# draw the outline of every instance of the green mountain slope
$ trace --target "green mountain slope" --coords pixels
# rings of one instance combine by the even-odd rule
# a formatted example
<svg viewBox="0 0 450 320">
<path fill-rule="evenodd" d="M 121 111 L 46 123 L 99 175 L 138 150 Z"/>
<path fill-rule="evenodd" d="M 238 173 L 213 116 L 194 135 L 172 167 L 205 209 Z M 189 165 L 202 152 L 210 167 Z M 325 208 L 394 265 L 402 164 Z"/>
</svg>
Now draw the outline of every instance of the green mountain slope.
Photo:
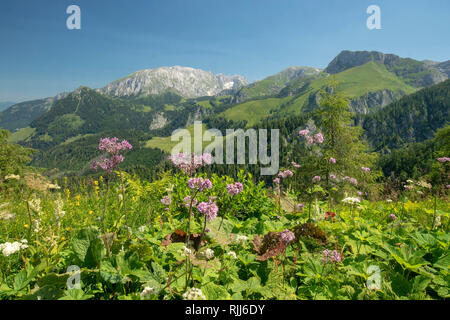
<svg viewBox="0 0 450 320">
<path fill-rule="evenodd" d="M 448 79 L 448 70 L 447 65 L 448 61 L 440 64 L 427 61 L 419 61 L 409 58 L 402 58 L 396 55 L 383 53 L 375 51 L 350 51 L 344 50 L 332 60 L 325 70 L 327 73 L 334 74 L 371 62 L 375 62 L 383 64 L 388 70 L 396 75 L 407 84 L 418 88 L 433 85 Z"/>
<path fill-rule="evenodd" d="M 291 81 L 297 79 L 302 79 L 308 77 L 313 77 L 317 76 L 321 73 L 320 69 L 309 67 L 290 67 L 276 74 L 246 86 L 239 90 L 235 95 L 233 101 L 236 103 L 244 102 L 246 100 L 276 95 Z"/>
<path fill-rule="evenodd" d="M 287 116 L 301 113 L 301 112 L 310 110 L 316 106 L 318 101 L 317 93 L 320 89 L 324 88 L 329 80 L 329 76 L 322 76 L 306 82 L 296 81 L 288 87 L 290 88 L 280 92 L 287 97 L 280 97 L 249 101 L 234 106 L 219 115 L 233 121 L 246 120 L 248 126 L 254 125 L 263 119 L 270 116 Z M 374 93 L 386 91 L 397 97 L 414 92 L 416 89 L 406 84 L 394 74 L 388 71 L 383 64 L 376 62 L 369 62 L 363 65 L 355 67 L 333 75 L 338 84 L 337 89 L 350 99 L 356 102 L 369 93 Z M 378 106 L 376 100 L 373 105 L 367 107 L 370 108 Z M 357 102 L 353 109 L 358 109 Z"/>
</svg>

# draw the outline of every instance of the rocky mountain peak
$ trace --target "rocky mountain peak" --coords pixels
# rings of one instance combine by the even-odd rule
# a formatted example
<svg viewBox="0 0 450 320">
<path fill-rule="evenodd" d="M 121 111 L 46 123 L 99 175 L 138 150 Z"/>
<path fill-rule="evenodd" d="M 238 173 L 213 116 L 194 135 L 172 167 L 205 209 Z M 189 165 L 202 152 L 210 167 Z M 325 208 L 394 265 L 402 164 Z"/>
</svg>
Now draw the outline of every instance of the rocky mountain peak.
<svg viewBox="0 0 450 320">
<path fill-rule="evenodd" d="M 138 71 L 124 78 L 113 82 L 98 91 L 102 93 L 114 96 L 142 96 L 152 94 L 159 94 L 171 89 L 183 97 L 192 98 L 203 96 L 211 96 L 216 95 L 225 90 L 237 90 L 249 82 L 243 77 L 238 75 L 230 76 L 226 76 L 222 74 L 215 75 L 210 72 L 189 67 L 175 66 L 170 67 L 163 67 Z"/>
<path fill-rule="evenodd" d="M 401 59 L 399 56 L 392 54 L 385 54 L 380 52 L 374 51 L 352 51 L 344 50 L 337 55 L 329 64 L 325 70 L 328 73 L 333 74 L 338 73 L 343 71 L 354 67 L 359 66 L 372 61 L 381 63 L 389 66 L 394 64 Z"/>
</svg>

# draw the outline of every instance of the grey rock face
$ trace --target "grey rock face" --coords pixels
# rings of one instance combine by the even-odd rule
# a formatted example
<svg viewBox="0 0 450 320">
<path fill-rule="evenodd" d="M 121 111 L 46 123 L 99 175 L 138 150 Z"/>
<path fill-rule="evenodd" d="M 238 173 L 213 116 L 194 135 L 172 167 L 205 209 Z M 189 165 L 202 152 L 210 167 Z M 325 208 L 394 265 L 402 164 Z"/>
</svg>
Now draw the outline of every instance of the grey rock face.
<svg viewBox="0 0 450 320">
<path fill-rule="evenodd" d="M 435 66 L 436 69 L 440 72 L 447 75 L 448 79 L 450 76 L 450 60 L 443 62 L 436 65 Z"/>
<path fill-rule="evenodd" d="M 338 73 L 343 71 L 354 67 L 359 66 L 372 61 L 381 63 L 389 66 L 394 64 L 400 60 L 400 57 L 392 54 L 385 54 L 380 52 L 374 51 L 348 51 L 343 51 L 331 61 L 325 70 L 325 72 L 332 74 Z"/>
<path fill-rule="evenodd" d="M 354 98 L 350 101 L 349 105 L 351 109 L 355 112 L 359 114 L 366 114 L 370 112 L 375 108 L 382 108 L 400 98 L 406 94 L 402 92 L 395 93 L 390 90 L 381 90 L 374 92 L 370 92 L 360 97 Z"/>
<path fill-rule="evenodd" d="M 161 112 L 162 113 L 157 113 L 153 118 L 151 123 L 149 127 L 150 130 L 153 130 L 163 128 L 168 122 L 167 118 L 165 118 L 163 113 Z"/>
<path fill-rule="evenodd" d="M 173 66 L 175 67 L 163 67 L 155 69 L 149 69 L 136 72 L 122 79 L 113 82 L 101 89 L 98 89 L 99 92 L 113 96 L 138 96 L 163 93 L 164 91 L 171 90 L 186 98 L 192 98 L 204 96 L 212 96 L 218 94 L 224 90 L 236 90 L 249 83 L 244 77 L 238 75 L 232 76 L 226 76 L 221 74 L 215 75 L 210 72 L 187 67 Z"/>
</svg>

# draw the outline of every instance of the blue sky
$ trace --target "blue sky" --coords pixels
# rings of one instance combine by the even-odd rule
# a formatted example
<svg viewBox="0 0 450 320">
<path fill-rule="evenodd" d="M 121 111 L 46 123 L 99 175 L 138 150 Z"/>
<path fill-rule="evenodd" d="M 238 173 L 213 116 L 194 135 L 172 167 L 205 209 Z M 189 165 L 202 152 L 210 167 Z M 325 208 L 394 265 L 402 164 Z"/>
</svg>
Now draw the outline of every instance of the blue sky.
<svg viewBox="0 0 450 320">
<path fill-rule="evenodd" d="M 427 59 L 442 61 L 450 59 L 449 23 L 450 1 L 446 0 L 316 0 L 127 0 L 38 0 L 1 0 L 0 5 L 0 101 L 21 101 L 55 95 L 60 92 L 71 91 L 81 85 L 97 88 L 138 70 L 173 65 L 189 66 L 227 75 L 240 74 L 253 81 L 278 72 L 289 66 L 304 65 L 323 68 L 342 50 L 375 50 L 420 60 Z M 66 25 L 66 9 L 71 3 L 81 7 L 81 30 L 67 30 Z M 366 28 L 367 6 L 375 4 L 381 8 L 381 30 L 370 30 Z"/>
</svg>

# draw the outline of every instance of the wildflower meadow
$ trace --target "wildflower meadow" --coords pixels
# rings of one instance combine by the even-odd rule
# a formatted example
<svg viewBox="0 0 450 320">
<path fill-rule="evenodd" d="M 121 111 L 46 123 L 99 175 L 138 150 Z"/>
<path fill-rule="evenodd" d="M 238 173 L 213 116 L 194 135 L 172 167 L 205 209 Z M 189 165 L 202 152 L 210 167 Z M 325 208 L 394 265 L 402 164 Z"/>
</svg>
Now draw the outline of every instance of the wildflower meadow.
<svg viewBox="0 0 450 320">
<path fill-rule="evenodd" d="M 359 163 L 351 177 L 339 153 L 328 156 L 334 148 L 324 146 L 330 134 L 303 129 L 298 132 L 298 141 L 304 145 L 304 162 L 292 162 L 275 176 L 271 187 L 241 169 L 235 178 L 205 173 L 214 158 L 208 153 L 197 155 L 182 153 L 169 156 L 171 167 L 152 182 L 121 170 L 120 166 L 132 146 L 128 141 L 104 137 L 98 144 L 99 159 L 90 163 L 95 173 L 78 181 L 67 177 L 52 182 L 43 174 L 21 167 L 2 177 L 0 204 L 0 299 L 192 300 L 258 300 L 337 299 L 341 300 L 372 299 L 449 299 L 450 274 L 448 185 L 434 185 L 424 180 L 409 180 L 400 192 L 390 194 L 382 193 L 376 170 Z M 448 174 L 449 158 L 436 158 L 436 167 L 440 175 Z"/>
</svg>

